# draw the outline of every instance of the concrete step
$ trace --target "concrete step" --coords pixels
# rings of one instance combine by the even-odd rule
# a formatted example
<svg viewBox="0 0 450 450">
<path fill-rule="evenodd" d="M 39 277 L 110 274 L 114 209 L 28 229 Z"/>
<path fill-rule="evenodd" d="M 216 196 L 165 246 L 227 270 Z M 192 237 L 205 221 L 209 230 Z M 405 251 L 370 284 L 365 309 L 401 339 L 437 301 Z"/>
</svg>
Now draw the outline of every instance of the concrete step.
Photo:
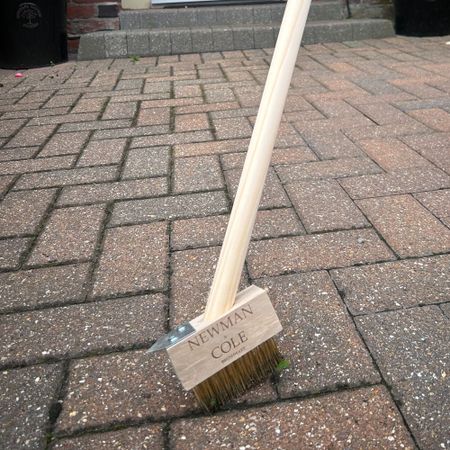
<svg viewBox="0 0 450 450">
<path fill-rule="evenodd" d="M 239 5 L 204 7 L 178 8 L 154 9 L 135 11 L 123 11 L 119 13 L 120 23 L 120 29 L 126 30 L 139 29 L 204 27 L 228 25 L 233 26 L 247 26 L 261 24 L 281 23 L 282 16 L 286 4 L 280 2 L 271 4 Z M 308 21 L 338 20 L 343 18 L 342 7 L 340 1 L 321 1 L 312 3 Z"/>
<path fill-rule="evenodd" d="M 205 52 L 262 48 L 269 48 L 274 46 L 280 27 L 279 23 L 268 23 L 243 26 L 214 26 L 187 28 L 177 28 L 126 30 L 99 32 L 86 34 L 81 36 L 78 56 L 78 60 L 84 60 L 138 56 L 154 56 L 200 52 Z M 334 21 L 315 21 L 307 23 L 303 39 L 303 44 L 350 41 L 381 38 L 394 36 L 394 29 L 391 21 L 382 19 L 368 19 L 356 20 L 350 19 Z"/>
</svg>

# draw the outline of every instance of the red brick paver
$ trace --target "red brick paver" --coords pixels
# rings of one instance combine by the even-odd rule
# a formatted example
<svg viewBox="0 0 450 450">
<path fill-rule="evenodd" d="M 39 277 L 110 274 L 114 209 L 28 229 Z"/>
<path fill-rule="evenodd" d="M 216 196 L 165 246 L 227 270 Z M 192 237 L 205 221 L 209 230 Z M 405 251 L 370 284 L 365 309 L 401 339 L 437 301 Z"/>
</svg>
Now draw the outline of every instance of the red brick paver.
<svg viewBox="0 0 450 450">
<path fill-rule="evenodd" d="M 191 393 L 184 392 L 165 353 L 150 354 L 145 350 L 170 328 L 203 313 L 269 66 L 273 49 L 237 51 L 129 59 L 75 62 L 28 71 L 17 80 L 9 71 L 0 75 L 0 448 L 45 450 L 98 449 L 302 449 L 311 448 L 374 449 L 448 448 L 448 353 L 450 300 L 450 56 L 447 37 L 392 39 L 308 45 L 300 50 L 239 288 L 255 283 L 267 290 L 284 328 L 276 340 L 290 366 L 226 405 L 224 409 L 210 416 L 201 410 Z"/>
</svg>

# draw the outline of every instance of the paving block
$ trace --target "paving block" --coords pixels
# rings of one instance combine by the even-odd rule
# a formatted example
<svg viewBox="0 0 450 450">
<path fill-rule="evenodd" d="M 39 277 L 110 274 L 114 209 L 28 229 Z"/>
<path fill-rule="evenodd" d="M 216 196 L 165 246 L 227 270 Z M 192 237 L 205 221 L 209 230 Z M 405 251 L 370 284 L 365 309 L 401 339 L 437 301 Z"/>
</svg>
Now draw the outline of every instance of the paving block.
<svg viewBox="0 0 450 450">
<path fill-rule="evenodd" d="M 308 232 L 315 232 L 367 227 L 369 224 L 355 204 L 335 180 L 314 180 L 288 184 L 286 188 L 288 195 Z"/>
<path fill-rule="evenodd" d="M 28 270 L 23 270 L 12 272 L 8 272 L 0 274 L 0 283 L 2 287 L 2 292 L 0 298 L 0 311 L 5 312 L 28 309 L 37 307 L 81 301 L 85 298 L 87 281 L 89 274 L 89 264 L 78 264 L 76 265 L 68 265 Z"/>
<path fill-rule="evenodd" d="M 369 265 L 362 267 L 356 267 L 334 270 L 330 273 L 347 305 L 353 315 L 367 314 L 408 307 L 444 302 L 450 297 L 450 282 L 448 275 L 450 268 L 450 256 L 446 255 L 439 256 Z"/>
<path fill-rule="evenodd" d="M 255 25 L 260 24 L 271 24 L 272 22 L 271 7 L 268 5 L 259 5 L 255 7 L 253 7 L 253 22 Z"/>
<path fill-rule="evenodd" d="M 98 59 L 103 59 L 107 57 L 106 53 L 105 38 L 105 32 L 98 32 L 96 33 L 90 33 L 81 35 L 80 40 L 77 57 L 79 61 L 91 60 Z"/>
<path fill-rule="evenodd" d="M 316 43 L 331 42 L 340 42 L 353 39 L 352 25 L 347 21 L 336 21 L 328 22 L 318 22 L 310 24 L 310 26 L 313 30 L 314 39 Z"/>
<path fill-rule="evenodd" d="M 142 18 L 145 17 L 142 11 L 120 11 L 119 14 L 120 25 L 120 29 L 125 30 L 134 30 L 143 28 Z"/>
<path fill-rule="evenodd" d="M 228 221 L 228 215 L 221 216 L 212 216 L 201 218 L 180 220 L 173 223 L 172 232 L 171 243 L 173 250 L 184 250 L 190 248 L 218 245 L 222 243 Z M 252 236 L 254 240 L 285 235 L 303 234 L 304 230 L 299 221 L 293 209 L 283 208 L 282 209 L 264 210 L 258 212 Z"/>
<path fill-rule="evenodd" d="M 184 392 L 174 373 L 166 354 L 162 352 L 149 354 L 146 350 L 119 353 L 77 360 L 71 364 L 66 397 L 57 425 L 57 432 L 72 432 L 89 427 L 121 422 L 127 423 L 145 418 L 162 419 L 200 411 L 191 392 Z"/>
<path fill-rule="evenodd" d="M 167 299 L 160 294 L 139 296 L 47 309 L 43 311 L 33 311 L 3 316 L 0 320 L 4 332 L 0 338 L 1 343 L 0 360 L 2 364 L 32 364 L 47 358 L 70 358 L 88 354 L 127 348 L 138 345 L 149 345 L 164 333 L 166 316 L 165 310 Z"/>
<path fill-rule="evenodd" d="M 387 138 L 385 139 L 374 139 L 361 141 L 359 144 L 367 155 L 373 159 L 377 164 L 388 172 L 417 167 L 431 167 L 431 163 L 413 150 L 404 144 L 399 140 L 395 138 Z"/>
<path fill-rule="evenodd" d="M 13 188 L 16 189 L 31 189 L 83 184 L 106 181 L 111 181 L 115 179 L 117 174 L 117 166 L 100 167 L 87 167 L 63 170 L 44 172 L 26 174 L 22 175 L 20 179 Z"/>
<path fill-rule="evenodd" d="M 150 48 L 150 44 L 149 35 L 148 31 L 140 30 L 131 30 L 127 32 L 127 54 L 130 56 L 149 56 L 151 53 Z"/>
<path fill-rule="evenodd" d="M 197 25 L 201 27 L 209 27 L 217 25 L 217 16 L 216 12 L 217 8 L 201 7 L 203 8 L 198 8 L 197 13 Z"/>
<path fill-rule="evenodd" d="M 153 148 L 139 148 L 130 150 L 127 154 L 122 175 L 122 179 L 139 178 L 146 178 L 150 177 L 163 176 L 167 174 L 169 169 L 169 158 L 170 156 L 169 147 L 155 147 Z"/>
<path fill-rule="evenodd" d="M 370 315 L 356 319 L 357 325 L 384 376 L 392 387 L 393 395 L 397 399 L 406 421 L 418 442 L 420 448 L 447 448 L 449 441 L 447 417 L 449 412 L 448 395 L 448 370 L 449 360 L 448 343 L 450 339 L 450 322 L 436 305 L 427 307 L 415 308 Z"/>
<path fill-rule="evenodd" d="M 239 27 L 233 26 L 232 30 L 233 34 L 233 43 L 234 49 L 238 49 L 242 50 L 247 49 L 251 49 L 255 48 L 255 44 L 254 37 L 253 28 L 249 27 Z"/>
<path fill-rule="evenodd" d="M 38 228 L 51 204 L 54 199 L 56 192 L 53 188 L 48 190 L 17 192 L 9 192 L 5 197 L 0 205 L 0 236 L 5 237 L 26 234 L 33 234 L 37 232 Z"/>
<path fill-rule="evenodd" d="M 341 180 L 341 184 L 350 196 L 354 199 L 372 197 L 379 197 L 396 194 L 412 193 L 436 190 L 450 187 L 450 177 L 438 169 L 424 167 L 399 170 L 389 173 L 382 173 L 370 175 L 357 176 Z"/>
<path fill-rule="evenodd" d="M 357 332 L 327 272 L 315 272 L 306 274 L 300 274 L 257 280 L 256 285 L 268 290 L 268 294 L 283 326 L 283 330 L 276 336 L 280 351 L 290 363 L 289 367 L 280 373 L 277 389 L 282 398 L 308 394 L 335 389 L 340 385 L 355 386 L 366 383 L 377 383 L 380 379 L 380 375 L 373 365 L 371 358 Z"/>
<path fill-rule="evenodd" d="M 189 29 L 174 29 L 170 31 L 171 49 L 171 53 L 173 54 L 188 53 L 192 53 L 193 49 L 192 42 L 192 37 L 191 33 Z"/>
<path fill-rule="evenodd" d="M 271 48 L 275 46 L 273 30 L 272 26 L 268 25 L 264 26 L 259 25 L 254 27 L 254 38 L 255 46 L 259 48 Z"/>
<path fill-rule="evenodd" d="M 170 323 L 172 327 L 192 319 L 203 313 L 207 300 L 209 291 L 213 278 L 215 269 L 219 255 L 220 247 L 208 247 L 176 252 L 172 255 L 171 294 L 170 317 Z M 248 286 L 247 278 L 245 272 L 241 276 L 239 291 Z"/>
<path fill-rule="evenodd" d="M 228 202 L 223 191 L 206 192 L 148 199 L 127 201 L 117 203 L 114 207 L 110 225 L 121 225 L 129 223 L 150 222 L 163 219 L 172 219 L 192 217 L 199 217 L 228 212 Z"/>
<path fill-rule="evenodd" d="M 269 169 L 265 183 L 259 207 L 262 208 L 270 208 L 291 206 L 290 201 L 273 169 Z M 225 177 L 230 195 L 234 198 L 236 194 L 240 177 L 242 170 L 240 169 L 233 169 L 225 172 Z"/>
<path fill-rule="evenodd" d="M 390 246 L 401 257 L 425 256 L 450 251 L 450 230 L 428 211 L 421 206 L 419 202 L 409 195 L 402 195 L 359 200 L 357 204 Z"/>
<path fill-rule="evenodd" d="M 343 267 L 364 263 L 392 260 L 394 256 L 373 230 L 363 229 L 364 230 L 341 231 L 305 236 L 290 237 L 260 241 L 251 243 L 247 260 L 250 275 L 253 279 L 265 276 L 272 276 L 286 273 Z"/>
<path fill-rule="evenodd" d="M 118 58 L 127 56 L 127 32 L 123 31 L 113 31 L 104 33 L 105 45 L 105 56 L 108 58 Z"/>
<path fill-rule="evenodd" d="M 229 7 L 219 7 L 216 12 L 217 24 L 224 25 L 232 26 L 241 25 L 246 25 L 250 26 L 253 21 L 253 6 L 231 6 Z"/>
<path fill-rule="evenodd" d="M 31 254 L 27 261 L 27 265 L 37 265 L 53 263 L 59 263 L 92 258 L 100 232 L 106 209 L 102 206 L 88 206 L 86 207 L 80 207 L 57 209 L 53 211 L 44 229 L 39 236 Z"/>
<path fill-rule="evenodd" d="M 164 448 L 164 440 L 163 425 L 159 424 L 152 424 L 139 427 L 127 428 L 117 431 L 89 434 L 83 436 L 58 440 L 51 447 L 52 450 L 77 450 L 81 449 L 88 450 L 109 450 L 132 449 L 140 450 L 151 449 L 160 449 Z"/>
<path fill-rule="evenodd" d="M 316 161 L 293 165 L 285 166 L 277 166 L 276 171 L 283 183 L 288 183 L 311 179 L 330 178 L 345 178 L 349 177 L 348 180 L 353 180 L 356 175 L 376 174 L 382 171 L 373 161 L 368 158 L 343 158 L 341 159 Z"/>
<path fill-rule="evenodd" d="M 219 161 L 217 156 L 212 155 L 210 156 L 203 156 L 187 158 L 176 158 L 174 166 L 174 193 L 201 191 L 224 189 L 224 183 Z"/>
<path fill-rule="evenodd" d="M 47 124 L 48 125 L 31 126 L 27 126 L 21 129 L 4 147 L 23 147 L 41 145 L 46 142 L 48 138 L 52 135 L 57 125 Z"/>
<path fill-rule="evenodd" d="M 246 446 L 258 448 L 282 449 L 292 447 L 301 449 L 312 448 L 353 448 L 383 448 L 411 450 L 416 447 L 404 425 L 400 415 L 387 390 L 382 387 L 375 387 L 346 392 L 342 392 L 305 400 L 300 400 L 254 408 L 248 411 L 238 411 L 212 416 L 178 420 L 172 424 L 170 432 L 171 448 L 178 450 L 193 450 L 203 448 L 213 450 L 238 448 L 236 442 L 244 450 Z M 205 430 L 214 430 L 214 433 L 205 433 Z"/>
<path fill-rule="evenodd" d="M 212 29 L 208 28 L 195 28 L 191 30 L 192 44 L 192 48 L 193 52 L 210 52 L 214 50 Z"/>
<path fill-rule="evenodd" d="M 167 194 L 168 191 L 166 178 L 161 177 L 157 178 L 147 178 L 135 180 L 130 180 L 108 183 L 104 183 L 82 186 L 64 187 L 58 200 L 58 205 L 66 206 L 109 202 L 119 200 L 128 200 L 138 198 L 155 197 Z"/>
<path fill-rule="evenodd" d="M 148 290 L 163 290 L 166 284 L 166 270 L 168 246 L 165 223 L 160 223 L 131 226 L 111 229 L 107 231 L 103 250 L 95 277 L 93 296 L 106 296 L 130 293 Z"/>
<path fill-rule="evenodd" d="M 156 31 L 149 31 L 150 51 L 150 55 L 153 56 L 166 55 L 171 54 L 171 33 L 168 31 L 163 31 L 160 30 Z"/>
<path fill-rule="evenodd" d="M 59 385 L 62 381 L 62 366 L 58 364 L 47 365 L 10 370 L 0 372 L 0 381 L 2 388 L 0 395 L 0 437 L 3 449 L 21 449 L 28 450 L 45 448 L 49 426 L 49 417 L 50 411 L 57 399 Z"/>
<path fill-rule="evenodd" d="M 361 20 L 352 20 L 348 22 L 351 23 L 352 33 L 352 40 L 371 39 L 375 39 L 391 37 L 395 36 L 395 32 L 393 26 L 392 21 L 388 20 L 378 19 L 363 19 Z"/>
<path fill-rule="evenodd" d="M 7 269 L 14 269 L 18 268 L 20 261 L 22 256 L 29 247 L 32 241 L 32 238 L 14 238 L 12 239 L 6 239 L 0 240 L 0 269 L 4 270 Z"/>
</svg>

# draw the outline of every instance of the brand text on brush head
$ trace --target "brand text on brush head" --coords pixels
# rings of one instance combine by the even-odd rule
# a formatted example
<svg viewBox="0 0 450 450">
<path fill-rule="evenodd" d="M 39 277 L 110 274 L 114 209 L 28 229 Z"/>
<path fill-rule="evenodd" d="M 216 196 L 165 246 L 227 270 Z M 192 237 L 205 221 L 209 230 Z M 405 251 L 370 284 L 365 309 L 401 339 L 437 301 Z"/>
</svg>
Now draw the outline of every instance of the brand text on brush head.
<svg viewBox="0 0 450 450">
<path fill-rule="evenodd" d="M 232 329 L 243 321 L 247 319 L 247 317 L 253 315 L 253 311 L 250 305 L 246 305 L 230 314 L 212 325 L 188 341 L 190 350 L 193 351 L 215 338 Z M 216 359 L 220 357 L 219 353 L 227 353 L 248 339 L 243 331 L 241 331 L 235 335 L 237 336 L 227 340 L 213 350 L 212 356 Z"/>
</svg>

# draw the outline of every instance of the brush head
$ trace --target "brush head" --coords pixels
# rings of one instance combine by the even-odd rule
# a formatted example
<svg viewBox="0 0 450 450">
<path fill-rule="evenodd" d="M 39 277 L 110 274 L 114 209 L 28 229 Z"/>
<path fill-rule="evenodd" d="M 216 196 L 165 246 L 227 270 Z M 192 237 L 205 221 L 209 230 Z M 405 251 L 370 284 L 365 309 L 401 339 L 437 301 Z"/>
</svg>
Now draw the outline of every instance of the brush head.
<svg viewBox="0 0 450 450">
<path fill-rule="evenodd" d="M 232 399 L 242 394 L 248 389 L 259 382 L 263 381 L 276 371 L 278 365 L 283 359 L 278 349 L 274 338 L 270 338 L 232 363 L 228 365 L 193 388 L 193 391 L 198 401 L 204 409 L 210 412 L 225 404 Z"/>
</svg>

